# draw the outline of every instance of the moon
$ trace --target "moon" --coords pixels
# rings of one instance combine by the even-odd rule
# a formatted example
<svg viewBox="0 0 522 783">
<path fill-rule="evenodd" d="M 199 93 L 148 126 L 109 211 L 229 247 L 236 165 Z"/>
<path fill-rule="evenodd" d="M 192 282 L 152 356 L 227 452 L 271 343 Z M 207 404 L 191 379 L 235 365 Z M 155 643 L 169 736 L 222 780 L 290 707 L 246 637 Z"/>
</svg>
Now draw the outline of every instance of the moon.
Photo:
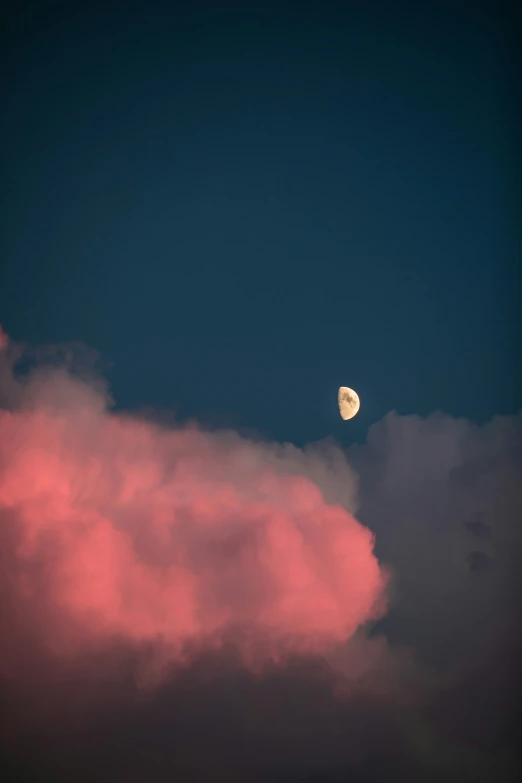
<svg viewBox="0 0 522 783">
<path fill-rule="evenodd" d="M 353 390 L 347 387 L 340 387 L 338 393 L 338 402 L 340 414 L 343 420 L 348 420 L 353 418 L 358 412 L 360 408 L 360 400 L 358 394 Z"/>
</svg>

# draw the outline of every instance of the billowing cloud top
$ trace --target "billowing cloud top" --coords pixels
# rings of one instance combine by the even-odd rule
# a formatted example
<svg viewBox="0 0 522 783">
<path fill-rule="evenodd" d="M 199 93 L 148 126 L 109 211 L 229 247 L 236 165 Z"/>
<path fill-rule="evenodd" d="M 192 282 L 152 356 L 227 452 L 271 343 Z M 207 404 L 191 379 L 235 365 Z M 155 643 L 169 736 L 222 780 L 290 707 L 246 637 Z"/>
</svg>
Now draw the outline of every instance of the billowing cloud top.
<svg viewBox="0 0 522 783">
<path fill-rule="evenodd" d="M 103 394 L 56 367 L 27 379 L 15 409 L 0 411 L 0 512 L 9 529 L 11 582 L 28 605 L 35 595 L 45 596 L 50 616 L 61 621 L 42 624 L 46 645 L 57 652 L 70 651 L 88 639 L 119 636 L 134 642 L 160 641 L 173 657 L 182 657 L 189 641 L 219 646 L 227 632 L 234 630 L 245 662 L 254 667 L 266 659 L 277 660 L 287 652 L 324 650 L 347 639 L 364 623 L 383 611 L 385 578 L 373 553 L 373 534 L 340 505 L 329 503 L 309 476 L 317 472 L 316 455 L 252 443 L 231 433 L 209 434 L 194 428 L 166 429 L 144 420 L 108 413 Z"/>
</svg>

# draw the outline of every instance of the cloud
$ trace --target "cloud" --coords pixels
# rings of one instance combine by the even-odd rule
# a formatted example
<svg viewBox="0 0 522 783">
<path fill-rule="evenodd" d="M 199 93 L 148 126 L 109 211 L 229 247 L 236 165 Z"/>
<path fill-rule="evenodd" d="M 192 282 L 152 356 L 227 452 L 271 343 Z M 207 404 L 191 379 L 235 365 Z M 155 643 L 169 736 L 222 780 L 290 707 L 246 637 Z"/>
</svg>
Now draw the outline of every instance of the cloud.
<svg viewBox="0 0 522 783">
<path fill-rule="evenodd" d="M 515 768 L 513 731 L 516 725 L 521 694 L 518 667 L 521 649 L 520 592 L 522 513 L 522 415 L 495 417 L 483 426 L 437 413 L 424 419 L 417 416 L 400 416 L 393 411 L 370 429 L 366 444 L 349 448 L 349 464 L 359 473 L 361 498 L 358 517 L 375 532 L 377 556 L 390 567 L 392 575 L 389 611 L 376 627 L 391 643 L 399 641 L 416 652 L 417 662 L 435 676 L 431 703 L 422 714 L 429 716 L 430 750 L 423 751 L 454 769 L 449 760 L 454 757 L 481 776 L 510 779 Z"/>
<path fill-rule="evenodd" d="M 486 654 L 498 636 L 516 626 L 520 605 L 517 576 L 520 571 L 522 500 L 520 481 L 522 462 L 522 414 L 509 417 L 496 417 L 483 426 L 437 413 L 425 419 L 392 413 L 370 429 L 367 444 L 350 448 L 349 462 L 361 476 L 362 501 L 359 516 L 376 534 L 376 552 L 395 572 L 394 588 L 398 596 L 386 621 L 390 628 L 393 620 L 398 632 L 430 661 L 440 666 L 466 664 L 471 656 Z"/>
<path fill-rule="evenodd" d="M 0 688 L 9 712 L 7 737 L 12 778 L 157 783 L 171 780 L 230 781 L 376 780 L 385 775 L 424 780 L 475 780 L 486 774 L 500 782 L 516 779 L 513 730 L 518 695 L 514 665 L 520 648 L 519 607 L 522 417 L 497 417 L 482 427 L 438 413 L 426 418 L 390 414 L 370 429 L 367 443 L 344 451 L 330 439 L 304 448 L 249 439 L 231 431 L 205 432 L 195 424 L 176 427 L 113 411 L 111 395 L 96 371 L 98 356 L 77 346 L 35 350 L 4 339 L 0 353 L 0 637 Z"/>
<path fill-rule="evenodd" d="M 36 596 L 45 597 L 47 620 L 38 630 L 55 654 L 69 654 L 79 646 L 119 637 L 134 643 L 157 642 L 175 660 L 182 659 L 190 645 L 197 643 L 220 647 L 232 632 L 246 664 L 254 667 L 294 652 L 321 652 L 343 641 L 384 610 L 385 577 L 373 552 L 373 535 L 339 504 L 329 504 L 310 477 L 328 469 L 316 454 L 252 443 L 233 434 L 212 435 L 194 427 L 168 429 L 128 416 L 109 413 L 104 393 L 61 367 L 44 367 L 25 377 L 15 410 L 0 412 L 0 507 L 7 533 L 9 582 L 20 602 L 30 608 Z"/>
</svg>

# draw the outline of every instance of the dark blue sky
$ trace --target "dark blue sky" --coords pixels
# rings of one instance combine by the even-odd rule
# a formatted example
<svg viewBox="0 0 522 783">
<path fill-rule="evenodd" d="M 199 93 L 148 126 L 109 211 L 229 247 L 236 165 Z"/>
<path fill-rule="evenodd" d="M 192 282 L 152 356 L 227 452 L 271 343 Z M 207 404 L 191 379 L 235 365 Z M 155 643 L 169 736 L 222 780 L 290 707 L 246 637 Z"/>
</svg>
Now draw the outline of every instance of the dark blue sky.
<svg viewBox="0 0 522 783">
<path fill-rule="evenodd" d="M 4 178 L 0 321 L 13 338 L 33 343 L 78 340 L 97 348 L 112 365 L 108 375 L 119 407 L 165 407 L 212 424 L 254 428 L 271 437 L 300 443 L 333 434 L 345 442 L 363 438 L 368 426 L 390 410 L 424 415 L 436 409 L 480 421 L 520 408 L 519 336 L 519 164 L 515 46 L 511 18 L 502 3 L 244 3 L 225 11 L 210 2 L 190 11 L 179 4 L 134 3 L 84 5 L 18 4 L 2 31 L 5 69 L 1 155 Z M 347 426 L 336 416 L 335 395 L 338 384 L 353 386 L 362 397 L 361 415 Z"/>
</svg>

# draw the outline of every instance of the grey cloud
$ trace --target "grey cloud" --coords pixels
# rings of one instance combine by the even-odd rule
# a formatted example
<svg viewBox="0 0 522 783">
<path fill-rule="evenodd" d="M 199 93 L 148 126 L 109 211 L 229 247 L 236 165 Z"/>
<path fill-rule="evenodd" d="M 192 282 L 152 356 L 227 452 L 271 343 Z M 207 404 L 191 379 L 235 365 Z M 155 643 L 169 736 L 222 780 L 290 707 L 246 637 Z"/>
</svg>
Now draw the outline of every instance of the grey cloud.
<svg viewBox="0 0 522 783">
<path fill-rule="evenodd" d="M 392 613 L 396 625 L 413 645 L 438 664 L 448 664 L 487 647 L 501 626 L 509 627 L 520 604 L 517 581 L 521 559 L 520 549 L 522 510 L 522 413 L 512 417 L 497 417 L 482 427 L 462 419 L 436 414 L 424 419 L 392 413 L 370 429 L 367 445 L 353 447 L 348 451 L 349 462 L 360 475 L 361 492 L 359 518 L 376 532 L 376 550 L 380 558 L 394 569 L 396 594 Z M 469 571 L 487 571 L 487 579 L 477 581 Z"/>
</svg>

